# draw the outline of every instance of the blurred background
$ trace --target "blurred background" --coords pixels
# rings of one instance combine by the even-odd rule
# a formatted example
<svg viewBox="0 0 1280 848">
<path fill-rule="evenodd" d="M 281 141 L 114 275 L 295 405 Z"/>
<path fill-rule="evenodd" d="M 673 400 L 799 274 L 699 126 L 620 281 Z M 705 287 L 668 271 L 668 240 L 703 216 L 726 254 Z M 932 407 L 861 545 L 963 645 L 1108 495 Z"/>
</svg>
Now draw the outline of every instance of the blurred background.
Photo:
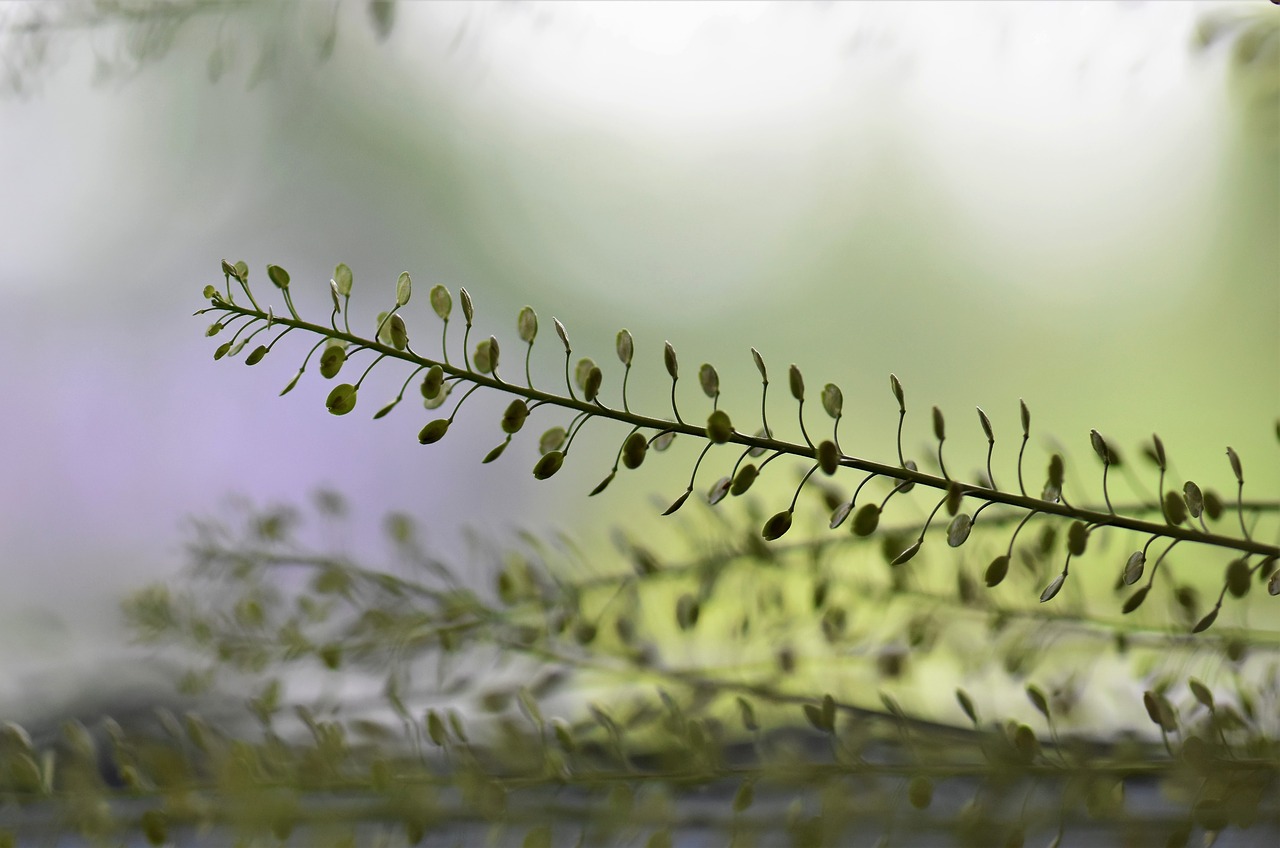
<svg viewBox="0 0 1280 848">
<path fill-rule="evenodd" d="M 664 339 L 676 345 L 685 375 L 714 362 L 733 421 L 753 420 L 759 383 L 748 350 L 758 347 L 778 381 L 794 361 L 814 389 L 831 380 L 845 390 L 844 449 L 877 460 L 892 456 L 896 406 L 886 376 L 895 371 L 908 389 L 908 453 L 927 458 L 931 404 L 949 413 L 948 463 L 961 475 L 982 467 L 985 443 L 972 406 L 988 411 L 999 436 L 995 477 L 1012 473 L 1021 396 L 1034 412 L 1033 480 L 1059 444 L 1073 457 L 1077 501 L 1101 499 L 1087 434 L 1095 426 L 1131 457 L 1156 430 L 1182 476 L 1230 492 L 1226 445 L 1240 452 L 1252 494 L 1273 497 L 1280 482 L 1274 431 L 1280 394 L 1280 10 L 1269 2 L 913 3 L 260 3 L 22 2 L 0 5 L 0 331 L 9 352 L 0 376 L 5 487 L 0 492 L 0 710 L 53 704 L 93 685 L 133 686 L 107 662 L 124 651 L 116 601 L 126 592 L 182 569 L 188 517 L 215 513 L 237 494 L 259 503 L 305 503 L 320 486 L 349 497 L 357 519 L 330 545 L 359 551 L 378 537 L 385 510 L 413 512 L 438 550 L 462 563 L 477 556 L 467 540 L 564 529 L 590 555 L 610 556 L 609 528 L 671 534 L 658 513 L 685 488 L 692 453 L 681 444 L 588 502 L 625 432 L 590 426 L 561 474 L 543 484 L 532 480 L 536 433 L 563 420 L 539 417 L 496 464 L 479 461 L 500 439 L 501 398 L 475 397 L 441 446 L 419 447 L 414 437 L 429 415 L 407 404 L 376 424 L 367 417 L 394 395 L 405 373 L 374 372 L 352 416 L 325 414 L 326 384 L 312 367 L 295 392 L 277 399 L 307 349 L 284 342 L 249 372 L 241 359 L 214 363 L 200 289 L 221 280 L 219 260 L 247 260 L 261 299 L 267 262 L 288 268 L 303 316 L 328 314 L 327 283 L 338 261 L 354 269 L 353 312 L 369 334 L 402 269 L 413 274 L 418 294 L 406 313 L 416 348 L 437 331 L 424 294 L 433 283 L 467 287 L 476 300 L 478 339 L 493 333 L 515 351 L 515 312 L 527 302 L 543 318 L 534 375 L 551 384 L 562 367 L 549 318 L 564 320 L 578 353 L 605 365 L 605 398 L 617 397 L 613 334 L 628 326 L 638 345 L 631 406 L 665 414 Z M 680 382 L 683 409 L 703 408 L 695 379 Z"/>
</svg>

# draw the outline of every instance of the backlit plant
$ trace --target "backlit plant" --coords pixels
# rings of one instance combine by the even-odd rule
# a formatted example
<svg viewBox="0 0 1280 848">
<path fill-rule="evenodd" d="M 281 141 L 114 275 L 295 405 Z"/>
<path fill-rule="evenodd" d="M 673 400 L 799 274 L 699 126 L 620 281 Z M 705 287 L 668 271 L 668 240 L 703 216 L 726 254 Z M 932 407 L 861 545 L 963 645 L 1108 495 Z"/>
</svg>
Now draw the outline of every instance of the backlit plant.
<svg viewBox="0 0 1280 848">
<path fill-rule="evenodd" d="M 907 391 L 895 375 L 887 383 L 897 415 L 896 457 L 862 457 L 840 440 L 845 396 L 833 382 L 814 392 L 794 364 L 783 375 L 795 418 L 769 418 L 772 368 L 751 348 L 760 395 L 731 416 L 716 368 L 683 366 L 671 341 L 661 349 L 670 392 L 662 410 L 639 410 L 627 395 L 633 362 L 643 349 L 626 329 L 617 334 L 611 369 L 575 352 L 565 323 L 552 318 L 556 387 L 534 381 L 539 315 L 525 306 L 504 331 L 487 334 L 470 293 L 434 285 L 420 315 L 410 274 L 401 274 L 372 321 L 352 310 L 353 271 L 336 266 L 327 322 L 305 321 L 293 304 L 287 271 L 267 266 L 283 312 L 258 302 L 243 263 L 222 263 L 223 285 L 205 287 L 216 357 L 261 362 L 288 336 L 309 342 L 288 394 L 312 366 L 334 384 L 324 404 L 336 416 L 366 408 L 362 386 L 375 367 L 403 369 L 401 389 L 372 418 L 422 403 L 420 444 L 449 439 L 470 396 L 481 391 L 504 396 L 500 440 L 481 460 L 495 463 L 522 437 L 537 445 L 536 461 L 511 473 L 555 477 L 580 439 L 611 439 L 617 451 L 594 496 L 681 437 L 699 445 L 685 486 L 666 514 L 702 499 L 715 516 L 735 497 L 749 502 L 742 515 L 725 515 L 701 550 L 682 556 L 619 535 L 619 555 L 585 557 L 536 537 L 489 561 L 493 585 L 481 589 L 423 549 L 408 514 L 387 517 L 393 562 L 378 568 L 302 545 L 293 509 L 250 510 L 243 527 L 201 522 L 191 546 L 197 588 L 153 587 L 131 598 L 126 610 L 140 637 L 184 651 L 192 667 L 182 686 L 199 693 L 228 673 L 254 681 L 249 707 L 261 731 L 231 734 L 194 715 L 160 714 L 155 732 L 68 725 L 61 741 L 42 746 L 11 725 L 0 748 L 4 793 L 20 805 L 56 799 L 64 825 L 105 841 L 137 827 L 156 845 L 222 825 L 246 842 L 451 844 L 485 837 L 504 845 L 674 844 L 694 830 L 731 844 L 841 845 L 873 841 L 909 845 L 942 831 L 962 845 L 1093 844 L 1099 838 L 1173 846 L 1245 827 L 1278 832 L 1280 633 L 1245 625 L 1247 609 L 1274 617 L 1267 594 L 1280 594 L 1275 500 L 1246 497 L 1246 465 L 1232 447 L 1201 482 L 1176 481 L 1160 437 L 1142 446 L 1157 495 L 1124 502 L 1111 489 L 1121 450 L 1096 430 L 1087 433 L 1104 502 L 1090 506 L 1067 485 L 1066 457 L 1054 452 L 1043 476 L 1028 465 L 1033 416 L 1021 403 L 1020 430 L 1006 440 L 981 408 L 974 417 L 987 443 L 983 472 L 968 480 L 951 473 L 944 450 L 950 424 L 937 406 L 927 415 L 934 443 L 924 468 L 906 455 Z M 302 697 L 292 666 L 367 683 L 375 704 Z M 779 500 L 753 485 L 797 465 L 800 483 Z M 998 441 L 1018 457 L 1008 480 L 992 472 Z M 326 521 L 344 513 L 341 497 L 324 492 L 317 504 Z M 697 378 L 698 406 L 681 391 L 680 376 Z M 797 530 L 813 515 L 828 529 L 811 537 Z M 1201 599 L 1206 569 L 1222 575 Z M 1175 569 L 1173 551 L 1196 551 Z"/>
</svg>

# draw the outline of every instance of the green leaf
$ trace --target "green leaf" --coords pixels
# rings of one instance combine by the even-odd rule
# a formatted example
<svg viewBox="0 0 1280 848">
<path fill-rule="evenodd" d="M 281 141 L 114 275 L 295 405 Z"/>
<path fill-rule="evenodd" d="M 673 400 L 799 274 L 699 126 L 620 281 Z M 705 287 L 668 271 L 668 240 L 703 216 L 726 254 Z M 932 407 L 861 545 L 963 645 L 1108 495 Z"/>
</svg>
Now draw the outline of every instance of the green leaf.
<svg viewBox="0 0 1280 848">
<path fill-rule="evenodd" d="M 396 286 L 396 303 L 397 307 L 401 307 L 405 305 L 409 302 L 412 291 L 412 282 L 409 273 L 406 271 L 400 273 Z"/>
<path fill-rule="evenodd" d="M 267 268 L 268 277 L 277 288 L 284 290 L 288 288 L 290 281 L 290 277 L 287 271 L 280 266 L 269 264 Z"/>
<path fill-rule="evenodd" d="M 350 268 L 344 263 L 339 263 L 335 268 L 334 274 L 332 279 L 339 294 L 347 298 L 351 293 L 353 282 L 353 274 Z"/>
<path fill-rule="evenodd" d="M 348 413 L 355 407 L 357 399 L 357 391 L 354 385 L 345 383 L 337 386 L 330 392 L 326 400 L 326 406 L 332 415 L 344 415 Z"/>
</svg>

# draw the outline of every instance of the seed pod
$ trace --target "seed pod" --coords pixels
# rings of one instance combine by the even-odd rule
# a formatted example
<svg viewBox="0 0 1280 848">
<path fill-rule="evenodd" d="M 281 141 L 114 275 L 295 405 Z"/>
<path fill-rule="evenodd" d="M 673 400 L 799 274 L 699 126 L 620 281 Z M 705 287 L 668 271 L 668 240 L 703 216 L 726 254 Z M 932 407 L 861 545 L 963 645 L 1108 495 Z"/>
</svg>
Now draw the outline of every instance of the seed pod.
<svg viewBox="0 0 1280 848">
<path fill-rule="evenodd" d="M 1184 485 L 1184 494 L 1183 499 L 1192 518 L 1199 518 L 1204 509 L 1204 502 L 1203 495 L 1198 485 L 1191 481 L 1187 481 Z"/>
<path fill-rule="evenodd" d="M 854 534 L 860 536 L 869 536 L 877 529 L 881 509 L 875 504 L 865 504 L 855 513 L 852 528 Z"/>
<path fill-rule="evenodd" d="M 396 289 L 396 301 L 397 307 L 401 307 L 407 304 L 410 300 L 412 289 L 412 282 L 408 272 L 401 272 L 398 278 Z"/>
<path fill-rule="evenodd" d="M 1203 491 L 1203 498 L 1204 514 L 1211 520 L 1216 520 L 1221 517 L 1224 510 L 1224 505 L 1219 495 L 1213 489 L 1208 489 Z"/>
<path fill-rule="evenodd" d="M 1029 437 L 1029 430 L 1031 419 L 1031 414 L 1024 400 L 1020 399 L 1020 413 L 1022 429 L 1024 438 Z"/>
<path fill-rule="evenodd" d="M 839 466 L 840 456 L 840 452 L 833 441 L 825 440 L 818 445 L 817 452 L 817 462 L 823 473 L 829 476 L 834 474 Z"/>
<path fill-rule="evenodd" d="M 717 444 L 727 443 L 733 435 L 734 431 L 728 415 L 722 410 L 714 410 L 708 419 L 706 431 L 709 440 Z"/>
<path fill-rule="evenodd" d="M 1170 524 L 1177 525 L 1185 521 L 1187 517 L 1186 507 L 1183 500 L 1179 498 L 1176 492 L 1171 490 L 1165 493 L 1164 501 L 1164 505 L 1166 516 Z"/>
<path fill-rule="evenodd" d="M 1010 559 L 1007 555 L 1002 555 L 995 558 L 988 567 L 984 576 L 987 587 L 994 587 L 1000 584 L 1007 575 Z"/>
<path fill-rule="evenodd" d="M 474 310 L 471 297 L 465 287 L 459 288 L 459 295 L 465 321 L 468 327 L 472 325 L 474 314 Z"/>
<path fill-rule="evenodd" d="M 531 344 L 536 337 L 538 326 L 537 316 L 535 310 L 530 306 L 524 306 L 517 315 L 517 329 L 519 338 L 526 343 Z"/>
<path fill-rule="evenodd" d="M 1243 485 L 1244 482 L 1241 462 L 1239 457 L 1232 447 L 1227 447 L 1227 455 L 1234 474 L 1239 484 Z"/>
<path fill-rule="evenodd" d="M 1103 462 L 1109 464 L 1111 456 L 1106 443 L 1104 439 L 1096 429 L 1090 429 L 1090 436 L 1091 444 L 1095 452 Z"/>
<path fill-rule="evenodd" d="M 774 514 L 765 524 L 762 530 L 762 537 L 768 541 L 773 541 L 781 537 L 790 529 L 792 522 L 792 513 L 790 509 Z"/>
<path fill-rule="evenodd" d="M 622 454 L 623 464 L 629 469 L 636 469 L 643 463 L 648 449 L 648 441 L 642 433 L 637 431 L 630 434 L 624 442 Z"/>
<path fill-rule="evenodd" d="M 574 381 L 579 390 L 584 390 L 587 378 L 592 368 L 596 367 L 594 361 L 590 358 L 583 358 L 575 365 L 574 376 Z"/>
<path fill-rule="evenodd" d="M 290 282 L 290 277 L 287 271 L 280 266 L 269 264 L 267 268 L 268 277 L 275 286 L 282 290 L 287 290 Z"/>
<path fill-rule="evenodd" d="M 268 348 L 264 345 L 259 345 L 246 357 L 245 364 L 251 366 L 256 364 L 262 360 L 268 352 Z"/>
<path fill-rule="evenodd" d="M 421 391 L 423 398 L 429 400 L 438 396 L 442 387 L 444 374 L 441 366 L 437 364 L 430 367 L 423 380 L 421 387 Z"/>
<path fill-rule="evenodd" d="M 667 340 L 664 347 L 664 362 L 667 372 L 673 380 L 678 380 L 678 363 L 675 351 L 671 343 Z"/>
<path fill-rule="evenodd" d="M 495 346 L 496 339 L 491 338 L 480 342 L 476 346 L 472 359 L 476 371 L 483 374 L 491 373 L 497 368 L 497 350 Z"/>
<path fill-rule="evenodd" d="M 798 401 L 804 401 L 805 385 L 801 372 L 795 364 L 791 364 L 789 371 L 789 385 L 792 396 Z"/>
<path fill-rule="evenodd" d="M 954 517 L 948 527 L 947 541 L 949 546 L 954 547 L 958 547 L 966 541 L 970 534 L 972 524 L 970 518 L 967 514 L 961 513 Z"/>
<path fill-rule="evenodd" d="M 900 412 L 905 413 L 905 399 L 903 387 L 900 381 L 892 372 L 890 375 L 891 389 L 895 398 L 899 404 Z"/>
<path fill-rule="evenodd" d="M 1040 599 L 1041 603 L 1047 602 L 1055 597 L 1060 591 L 1067 577 L 1067 573 L 1061 573 L 1049 584 L 1041 594 Z"/>
<path fill-rule="evenodd" d="M 601 369 L 597 366 L 593 366 L 588 373 L 583 386 L 584 397 L 587 402 L 593 402 L 597 397 L 602 383 L 603 375 Z"/>
<path fill-rule="evenodd" d="M 1141 577 L 1143 573 L 1146 560 L 1145 553 L 1140 550 L 1130 555 L 1126 563 L 1122 576 L 1123 582 L 1127 585 L 1131 585 L 1137 582 Z"/>
<path fill-rule="evenodd" d="M 1229 563 L 1226 570 L 1226 587 L 1233 597 L 1240 598 L 1248 594 L 1251 587 L 1251 571 L 1246 560 L 1237 558 Z"/>
<path fill-rule="evenodd" d="M 922 541 L 918 540 L 896 555 L 890 563 L 891 567 L 904 564 L 909 561 L 918 553 L 922 546 Z"/>
<path fill-rule="evenodd" d="M 624 366 L 630 366 L 632 362 L 634 350 L 634 344 L 632 334 L 626 329 L 621 329 L 616 336 L 616 348 L 617 356 Z"/>
<path fill-rule="evenodd" d="M 506 448 L 510 443 L 509 439 L 502 442 L 489 451 L 482 460 L 482 464 L 488 464 L 497 460 L 502 455 Z"/>
<path fill-rule="evenodd" d="M 348 297 L 351 293 L 353 282 L 353 274 L 350 268 L 344 263 L 339 263 L 335 268 L 334 274 L 332 278 L 338 293 L 344 297 Z"/>
<path fill-rule="evenodd" d="M 945 440 L 945 423 L 943 415 L 939 407 L 934 406 L 932 410 L 932 419 L 935 438 L 940 441 Z"/>
<path fill-rule="evenodd" d="M 1068 551 L 1075 556 L 1079 556 L 1083 554 L 1086 548 L 1088 537 L 1088 529 L 1084 522 L 1076 520 L 1072 522 L 1068 529 L 1067 540 Z"/>
<path fill-rule="evenodd" d="M 553 324 L 557 334 L 561 340 L 567 354 L 571 352 L 571 346 L 567 335 L 567 331 L 562 322 L 560 322 L 558 318 L 553 318 Z"/>
<path fill-rule="evenodd" d="M 451 313 L 452 303 L 452 299 L 448 289 L 443 284 L 437 284 L 431 290 L 429 294 L 430 302 L 434 312 L 444 321 L 448 321 Z"/>
<path fill-rule="evenodd" d="M 450 420 L 446 418 L 434 420 L 425 425 L 420 432 L 418 437 L 421 444 L 431 444 L 439 441 L 446 434 L 450 424 Z"/>
<path fill-rule="evenodd" d="M 740 467 L 735 476 L 730 489 L 731 494 L 735 496 L 739 496 L 743 494 L 751 487 L 758 475 L 758 468 L 752 463 L 746 463 Z"/>
<path fill-rule="evenodd" d="M 1172 706 L 1163 695 L 1148 689 L 1143 696 L 1144 705 L 1152 722 L 1160 726 L 1164 732 L 1173 732 L 1177 730 L 1177 718 Z"/>
<path fill-rule="evenodd" d="M 708 504 L 713 505 L 717 504 L 721 501 L 728 495 L 732 480 L 727 476 L 723 476 L 716 481 L 708 492 L 707 496 Z"/>
<path fill-rule="evenodd" d="M 674 440 L 676 433 L 673 431 L 666 431 L 653 439 L 651 445 L 652 449 L 658 452 L 663 452 L 668 449 Z"/>
<path fill-rule="evenodd" d="M 393 346 L 398 350 L 404 350 L 408 345 L 407 329 L 403 319 L 398 313 L 392 315 L 388 323 L 388 332 Z"/>
<path fill-rule="evenodd" d="M 976 407 L 977 411 L 983 431 L 989 443 L 994 443 L 994 438 L 993 429 L 988 416 L 980 407 Z"/>
<path fill-rule="evenodd" d="M 767 373 L 764 361 L 758 350 L 752 347 L 751 352 L 754 362 L 761 376 L 763 382 L 766 384 L 768 383 Z"/>
<path fill-rule="evenodd" d="M 528 416 L 529 411 L 527 405 L 523 399 L 516 399 L 510 402 L 503 415 L 501 425 L 503 432 L 509 435 L 517 433 L 522 427 Z"/>
<path fill-rule="evenodd" d="M 567 437 L 567 432 L 562 426 L 556 426 L 549 429 L 542 434 L 539 440 L 539 452 L 544 455 L 557 450 L 562 447 Z"/>
<path fill-rule="evenodd" d="M 714 399 L 718 397 L 720 393 L 719 378 L 716 369 L 710 364 L 704 363 L 699 370 L 699 381 L 702 388 L 707 397 Z"/>
<path fill-rule="evenodd" d="M 1142 605 L 1146 598 L 1150 588 L 1150 585 L 1142 587 L 1127 599 L 1122 608 L 1122 613 L 1127 614 L 1132 612 Z"/>
<path fill-rule="evenodd" d="M 556 473 L 562 466 L 564 458 L 564 454 L 556 449 L 543 455 L 534 466 L 533 473 L 536 479 L 542 480 L 550 477 Z"/>
<path fill-rule="evenodd" d="M 228 341 L 219 346 L 215 351 L 214 356 L 215 361 L 219 360 L 225 356 L 229 351 L 232 345 L 231 341 Z"/>
<path fill-rule="evenodd" d="M 354 408 L 357 398 L 357 390 L 353 385 L 344 383 L 337 386 L 330 392 L 326 400 L 326 406 L 333 415 L 344 415 L 348 413 Z"/>
</svg>

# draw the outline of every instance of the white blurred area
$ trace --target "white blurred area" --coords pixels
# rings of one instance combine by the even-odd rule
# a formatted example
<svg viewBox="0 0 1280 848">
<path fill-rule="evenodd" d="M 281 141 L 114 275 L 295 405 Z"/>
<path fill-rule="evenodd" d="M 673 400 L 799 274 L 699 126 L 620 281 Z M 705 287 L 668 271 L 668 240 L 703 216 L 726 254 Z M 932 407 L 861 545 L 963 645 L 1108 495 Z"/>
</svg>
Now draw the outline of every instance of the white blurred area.
<svg viewBox="0 0 1280 848">
<path fill-rule="evenodd" d="M 345 492 L 366 525 L 338 542 L 357 550 L 377 537 L 380 513 L 399 507 L 426 517 L 431 541 L 465 558 L 460 527 L 496 534 L 552 524 L 594 539 L 615 523 L 658 526 L 648 496 L 682 488 L 680 461 L 615 483 L 607 497 L 584 502 L 617 447 L 606 434 L 554 480 L 534 488 L 531 447 L 481 469 L 479 459 L 498 439 L 493 403 L 433 453 L 414 444 L 420 411 L 367 421 L 399 379 L 373 380 L 352 417 L 326 416 L 323 383 L 314 373 L 287 399 L 276 398 L 303 355 L 292 347 L 251 369 L 212 360 L 205 320 L 189 318 L 222 258 L 247 260 L 261 286 L 268 261 L 291 270 L 300 310 L 326 310 L 326 280 L 339 260 L 355 268 L 355 301 L 371 320 L 401 269 L 417 280 L 416 325 L 428 330 L 425 290 L 435 281 L 472 290 L 488 333 L 507 334 L 524 302 L 565 319 L 580 351 L 609 363 L 613 332 L 629 325 L 652 369 L 632 380 L 639 397 L 662 402 L 656 351 L 670 337 L 690 366 L 711 359 L 749 410 L 754 402 L 747 345 L 808 368 L 814 384 L 836 379 L 865 412 L 850 425 L 870 456 L 889 450 L 894 422 L 884 375 L 899 373 L 922 410 L 933 402 L 967 416 L 980 403 L 1006 432 L 1015 428 L 1017 398 L 1025 395 L 1045 427 L 1085 458 L 1094 425 L 1130 450 L 1157 427 L 1189 475 L 1227 479 L 1220 443 L 1236 445 L 1261 491 L 1280 485 L 1271 426 L 1280 405 L 1279 187 L 1274 118 L 1280 47 L 1239 65 L 1230 38 L 1197 48 L 1205 16 L 1280 14 L 1254 3 L 398 3 L 384 40 L 362 4 L 264 4 L 192 17 L 163 54 L 112 73 L 137 31 L 115 23 L 62 30 L 27 71 L 11 41 L 4 58 L 25 85 L 0 103 L 0 331 L 10 353 L 0 375 L 5 486 L 0 494 L 0 669 L 51 669 L 119 652 L 116 597 L 182 567 L 183 518 L 210 513 L 237 491 L 261 502 L 303 502 L 319 484 Z M 4 4 L 2 25 L 87 4 Z M 980 450 L 976 425 L 955 449 Z M 318 58 L 333 27 L 332 56 Z"/>
</svg>

